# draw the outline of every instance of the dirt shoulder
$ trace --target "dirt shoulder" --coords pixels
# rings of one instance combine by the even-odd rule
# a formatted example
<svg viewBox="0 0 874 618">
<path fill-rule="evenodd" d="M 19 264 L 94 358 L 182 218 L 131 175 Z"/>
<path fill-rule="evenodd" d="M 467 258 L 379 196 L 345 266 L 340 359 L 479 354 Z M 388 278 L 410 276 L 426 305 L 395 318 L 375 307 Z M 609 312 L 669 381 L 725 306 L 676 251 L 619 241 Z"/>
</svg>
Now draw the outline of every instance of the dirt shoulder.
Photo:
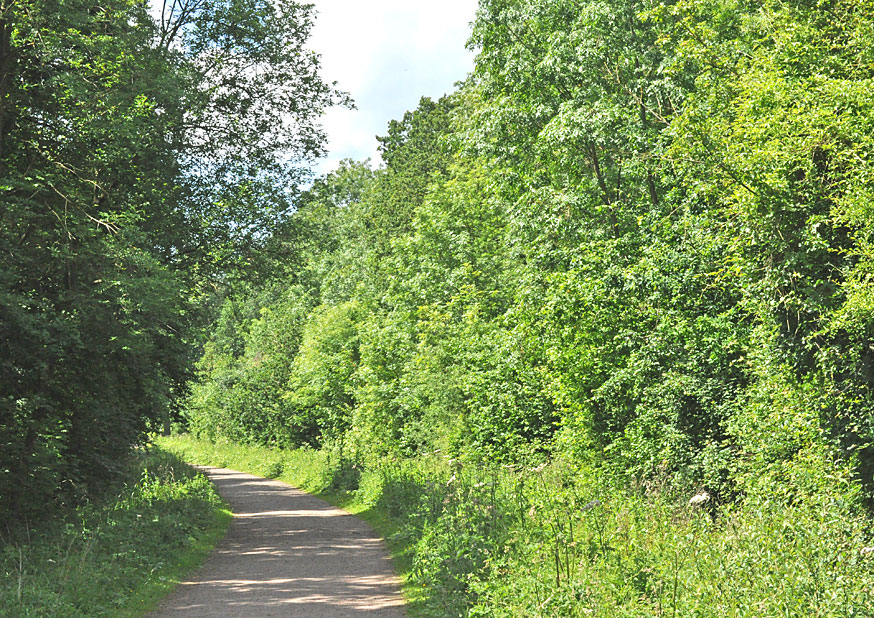
<svg viewBox="0 0 874 618">
<path fill-rule="evenodd" d="M 343 511 L 284 483 L 220 468 L 200 467 L 216 485 L 220 494 L 230 503 L 234 516 L 227 535 L 216 547 L 201 569 L 180 585 L 149 618 L 214 616 L 339 618 L 346 617 L 400 618 L 405 616 L 399 582 L 383 542 L 367 523 Z"/>
</svg>

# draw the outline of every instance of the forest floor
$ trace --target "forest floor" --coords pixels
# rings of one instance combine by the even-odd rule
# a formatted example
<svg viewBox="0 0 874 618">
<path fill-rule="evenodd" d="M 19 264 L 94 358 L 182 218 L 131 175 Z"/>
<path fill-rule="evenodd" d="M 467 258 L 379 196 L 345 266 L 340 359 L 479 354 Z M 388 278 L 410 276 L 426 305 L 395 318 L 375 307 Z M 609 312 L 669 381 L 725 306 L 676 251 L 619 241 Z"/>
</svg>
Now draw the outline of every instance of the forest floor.
<svg viewBox="0 0 874 618">
<path fill-rule="evenodd" d="M 216 547 L 201 569 L 181 584 L 161 605 L 151 618 L 209 616 L 243 616 L 255 618 L 264 616 L 341 618 L 345 617 L 402 618 L 405 614 L 400 584 L 382 540 L 366 522 L 285 483 L 222 468 L 200 467 L 214 483 L 222 497 L 230 504 L 234 517 L 227 535 Z"/>
</svg>

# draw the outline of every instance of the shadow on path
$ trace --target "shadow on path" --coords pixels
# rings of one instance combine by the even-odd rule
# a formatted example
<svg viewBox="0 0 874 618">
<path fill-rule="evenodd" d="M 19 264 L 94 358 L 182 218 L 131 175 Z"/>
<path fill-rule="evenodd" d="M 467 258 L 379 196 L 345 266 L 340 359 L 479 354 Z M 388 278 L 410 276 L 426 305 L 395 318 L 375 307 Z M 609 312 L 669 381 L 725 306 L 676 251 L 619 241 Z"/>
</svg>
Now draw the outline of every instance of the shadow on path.
<svg viewBox="0 0 874 618">
<path fill-rule="evenodd" d="M 216 547 L 201 569 L 180 585 L 150 618 L 215 616 L 340 618 L 344 617 L 401 618 L 405 615 L 399 582 L 382 541 L 366 522 L 286 484 L 221 468 L 199 467 L 216 485 L 220 494 L 230 503 L 234 516 L 227 535 Z"/>
</svg>

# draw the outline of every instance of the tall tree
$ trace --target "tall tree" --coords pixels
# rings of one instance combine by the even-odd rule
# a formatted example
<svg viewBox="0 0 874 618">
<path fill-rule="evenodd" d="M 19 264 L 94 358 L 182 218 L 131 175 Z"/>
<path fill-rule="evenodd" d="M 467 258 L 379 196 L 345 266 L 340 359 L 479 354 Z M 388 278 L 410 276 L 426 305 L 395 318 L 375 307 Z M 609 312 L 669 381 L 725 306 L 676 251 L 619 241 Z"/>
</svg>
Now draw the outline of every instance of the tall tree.
<svg viewBox="0 0 874 618">
<path fill-rule="evenodd" d="M 122 455 L 167 408 L 184 384 L 196 338 L 196 303 L 206 283 L 226 281 L 287 209 L 293 183 L 301 177 L 300 164 L 319 152 L 321 135 L 314 118 L 323 107 L 343 98 L 317 77 L 318 59 L 301 47 L 310 27 L 311 8 L 294 3 L 176 2 L 158 25 L 139 0 L 110 0 L 99 5 L 81 0 L 3 0 L 0 6 L 0 359 L 0 514 L 36 508 L 46 497 L 75 497 L 109 476 Z"/>
</svg>

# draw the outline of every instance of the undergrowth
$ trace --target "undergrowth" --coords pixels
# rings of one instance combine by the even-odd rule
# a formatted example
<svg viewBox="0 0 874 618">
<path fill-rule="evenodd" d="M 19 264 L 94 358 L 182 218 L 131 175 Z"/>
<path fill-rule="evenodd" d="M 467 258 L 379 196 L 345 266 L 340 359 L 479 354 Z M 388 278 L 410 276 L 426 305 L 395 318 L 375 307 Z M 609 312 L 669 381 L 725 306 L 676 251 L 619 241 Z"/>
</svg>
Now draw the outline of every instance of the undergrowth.
<svg viewBox="0 0 874 618">
<path fill-rule="evenodd" d="M 0 616 L 7 618 L 54 617 L 141 616 L 175 585 L 180 577 L 198 565 L 225 530 L 230 518 L 212 484 L 172 454 L 155 448 L 133 455 L 127 467 L 126 480 L 118 485 L 112 497 L 85 505 L 40 522 L 4 522 L 0 539 Z"/>
<path fill-rule="evenodd" d="M 822 617 L 845 618 L 874 616 L 874 534 L 870 521 L 846 492 L 798 498 L 764 491 L 741 502 L 717 505 L 710 499 L 690 504 L 690 496 L 671 489 L 669 483 L 618 488 L 602 476 L 562 460 L 531 468 L 477 466 L 443 458 L 384 461 L 371 469 L 361 469 L 333 449 L 286 451 L 226 444 L 216 445 L 181 436 L 160 443 L 196 463 L 210 463 L 281 478 L 363 513 L 391 543 L 405 578 L 411 617 L 610 617 L 677 616 L 722 618 L 748 616 Z"/>
</svg>

